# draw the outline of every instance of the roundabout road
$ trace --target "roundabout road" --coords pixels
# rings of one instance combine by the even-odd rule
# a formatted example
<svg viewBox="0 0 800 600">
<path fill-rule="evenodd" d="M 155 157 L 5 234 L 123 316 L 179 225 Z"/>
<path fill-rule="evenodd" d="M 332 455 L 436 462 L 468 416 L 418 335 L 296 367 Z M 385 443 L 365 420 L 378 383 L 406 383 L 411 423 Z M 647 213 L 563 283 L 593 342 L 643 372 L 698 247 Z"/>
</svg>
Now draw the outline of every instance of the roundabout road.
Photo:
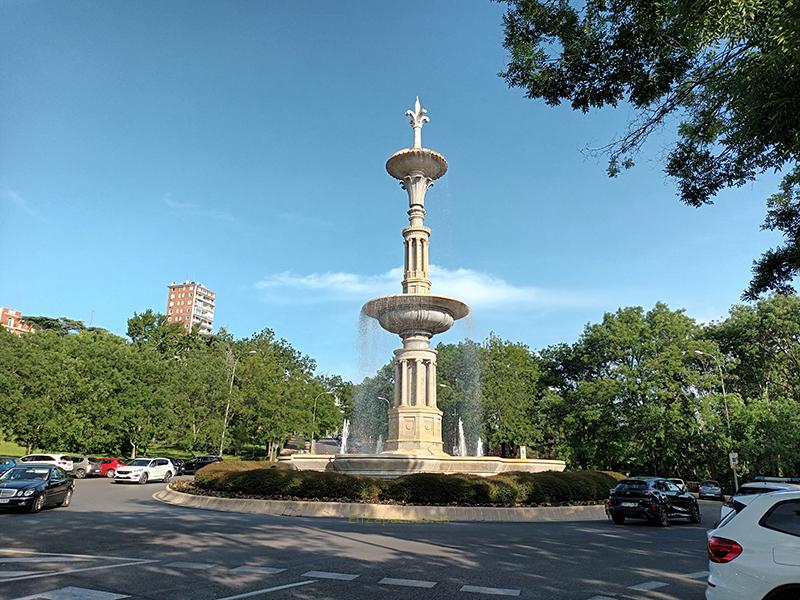
<svg viewBox="0 0 800 600">
<path fill-rule="evenodd" d="M 288 598 L 299 599 L 469 599 L 515 597 L 542 600 L 702 600 L 706 576 L 705 532 L 719 515 L 719 503 L 703 502 L 703 524 L 677 523 L 664 530 L 640 522 L 618 527 L 606 521 L 559 523 L 366 523 L 341 520 L 246 515 L 173 507 L 151 499 L 164 484 L 114 484 L 104 479 L 78 480 L 72 506 L 34 514 L 0 513 L 0 600 L 116 600 L 121 598 L 223 600 Z"/>
</svg>

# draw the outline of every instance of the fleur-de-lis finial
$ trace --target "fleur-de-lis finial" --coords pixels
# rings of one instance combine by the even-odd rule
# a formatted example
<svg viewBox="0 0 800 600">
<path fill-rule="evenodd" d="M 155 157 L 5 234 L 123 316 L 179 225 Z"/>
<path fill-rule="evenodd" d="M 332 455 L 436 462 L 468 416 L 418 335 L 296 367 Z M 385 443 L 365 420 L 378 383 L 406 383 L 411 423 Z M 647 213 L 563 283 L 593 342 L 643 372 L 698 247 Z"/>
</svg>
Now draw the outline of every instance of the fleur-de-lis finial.
<svg viewBox="0 0 800 600">
<path fill-rule="evenodd" d="M 414 148 L 421 148 L 421 131 L 424 124 L 430 121 L 425 108 L 422 108 L 418 96 L 417 96 L 413 110 L 407 110 L 405 114 L 410 119 L 410 123 L 414 131 Z"/>
</svg>

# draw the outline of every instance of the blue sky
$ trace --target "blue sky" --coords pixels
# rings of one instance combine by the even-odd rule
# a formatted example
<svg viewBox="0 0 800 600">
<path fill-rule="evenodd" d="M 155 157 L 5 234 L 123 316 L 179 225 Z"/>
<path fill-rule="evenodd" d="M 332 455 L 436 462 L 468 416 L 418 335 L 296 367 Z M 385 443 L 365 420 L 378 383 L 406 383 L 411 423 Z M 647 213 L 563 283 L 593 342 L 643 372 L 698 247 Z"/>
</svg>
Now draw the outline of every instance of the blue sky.
<svg viewBox="0 0 800 600">
<path fill-rule="evenodd" d="M 318 361 L 319 371 L 356 378 L 387 361 L 400 340 L 379 331 L 358 335 L 359 306 L 376 294 L 399 292 L 406 195 L 384 170 L 385 158 L 412 141 L 405 113 L 418 93 L 431 118 L 422 140 L 448 157 L 450 172 L 427 193 L 435 292 L 459 296 L 473 305 L 473 316 L 440 339 L 482 338 L 490 331 L 536 348 L 577 338 L 585 324 L 620 306 L 666 303 L 704 321 L 723 317 L 748 283 L 752 260 L 777 241 L 776 235 L 758 230 L 777 176 L 722 194 L 715 205 L 696 210 L 681 204 L 658 162 L 671 138 L 668 129 L 651 140 L 635 169 L 614 180 L 606 178 L 604 159 L 587 158 L 581 149 L 601 145 L 625 130 L 626 108 L 584 114 L 528 100 L 496 75 L 507 63 L 502 44 L 502 6 L 484 0 L 421 2 L 119 2 L 0 0 L 0 248 L 5 256 L 0 281 L 0 303 L 28 314 L 65 315 L 124 334 L 128 317 L 149 307 L 164 311 L 167 283 L 193 278 L 217 292 L 216 327 L 224 326 L 240 338 L 267 326 Z"/>
</svg>

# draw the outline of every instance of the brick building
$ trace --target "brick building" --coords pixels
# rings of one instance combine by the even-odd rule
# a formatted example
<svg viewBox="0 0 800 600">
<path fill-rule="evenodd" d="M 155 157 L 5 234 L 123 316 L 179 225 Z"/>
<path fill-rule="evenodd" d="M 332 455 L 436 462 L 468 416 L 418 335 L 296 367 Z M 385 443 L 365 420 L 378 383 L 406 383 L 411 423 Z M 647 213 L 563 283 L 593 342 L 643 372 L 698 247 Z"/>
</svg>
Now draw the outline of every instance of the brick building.
<svg viewBox="0 0 800 600">
<path fill-rule="evenodd" d="M 32 331 L 32 327 L 22 321 L 22 312 L 3 307 L 0 307 L 0 325 L 14 335 L 20 336 L 24 333 Z"/>
<path fill-rule="evenodd" d="M 168 287 L 167 309 L 166 313 L 168 322 L 176 322 L 181 324 L 190 333 L 193 326 L 198 325 L 200 334 L 211 335 L 214 315 L 215 294 L 201 284 L 191 281 L 186 281 L 182 283 L 171 283 Z"/>
</svg>

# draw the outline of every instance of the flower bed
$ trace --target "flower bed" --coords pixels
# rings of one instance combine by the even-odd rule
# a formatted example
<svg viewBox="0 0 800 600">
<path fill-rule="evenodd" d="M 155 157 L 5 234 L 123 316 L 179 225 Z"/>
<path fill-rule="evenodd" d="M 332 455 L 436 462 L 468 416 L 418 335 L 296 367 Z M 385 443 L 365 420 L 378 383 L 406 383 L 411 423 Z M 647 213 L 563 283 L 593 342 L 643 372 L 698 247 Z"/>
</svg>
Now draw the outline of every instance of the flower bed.
<svg viewBox="0 0 800 600">
<path fill-rule="evenodd" d="M 226 461 L 210 465 L 198 471 L 193 484 L 181 483 L 175 489 L 190 493 L 225 497 L 282 500 L 333 501 L 347 502 L 447 506 L 547 506 L 593 504 L 608 498 L 608 490 L 624 477 L 618 473 L 594 471 L 526 473 L 518 472 L 504 473 L 490 477 L 483 477 L 460 474 L 414 474 L 388 480 L 348 475 L 341 473 L 291 470 L 279 465 L 242 461 Z"/>
</svg>

